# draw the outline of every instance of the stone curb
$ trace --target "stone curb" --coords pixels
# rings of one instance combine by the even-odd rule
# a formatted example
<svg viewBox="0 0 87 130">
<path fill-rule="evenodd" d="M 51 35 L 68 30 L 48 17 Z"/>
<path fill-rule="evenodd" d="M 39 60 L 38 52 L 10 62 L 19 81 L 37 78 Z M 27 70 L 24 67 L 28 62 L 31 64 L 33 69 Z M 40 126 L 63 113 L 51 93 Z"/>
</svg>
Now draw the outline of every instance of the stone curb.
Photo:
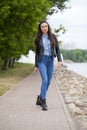
<svg viewBox="0 0 87 130">
<path fill-rule="evenodd" d="M 56 86 L 60 99 L 62 103 L 63 108 L 65 113 L 68 124 L 69 124 L 70 130 L 76 130 L 76 128 L 72 118 L 71 117 L 71 116 L 68 110 L 66 104 L 65 106 L 64 100 L 60 91 L 58 87 L 57 83 L 55 79 L 55 76 L 54 78 L 55 86 Z"/>
</svg>

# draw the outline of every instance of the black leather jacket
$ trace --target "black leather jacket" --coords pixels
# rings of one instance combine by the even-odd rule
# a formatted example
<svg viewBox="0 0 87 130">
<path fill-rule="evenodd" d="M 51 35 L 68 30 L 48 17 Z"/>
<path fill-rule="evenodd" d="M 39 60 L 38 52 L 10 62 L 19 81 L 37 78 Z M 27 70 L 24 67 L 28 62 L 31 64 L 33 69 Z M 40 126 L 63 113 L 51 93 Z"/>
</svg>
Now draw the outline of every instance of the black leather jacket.
<svg viewBox="0 0 87 130">
<path fill-rule="evenodd" d="M 44 48 L 43 47 L 43 43 L 41 39 L 40 42 L 36 43 L 36 47 L 35 60 L 35 67 L 38 67 L 38 63 L 40 60 L 43 54 Z M 57 56 L 58 61 L 61 61 L 61 58 L 60 51 L 57 39 L 55 35 L 54 34 L 55 45 L 54 47 L 51 43 L 51 52 L 52 56 L 56 57 Z"/>
</svg>

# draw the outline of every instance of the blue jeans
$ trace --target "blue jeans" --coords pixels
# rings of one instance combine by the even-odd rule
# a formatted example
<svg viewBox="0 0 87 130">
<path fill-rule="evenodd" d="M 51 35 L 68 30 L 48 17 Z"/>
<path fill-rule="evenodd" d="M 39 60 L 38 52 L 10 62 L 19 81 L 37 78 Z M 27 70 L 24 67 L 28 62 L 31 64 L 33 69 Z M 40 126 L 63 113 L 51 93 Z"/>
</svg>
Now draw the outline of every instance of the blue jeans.
<svg viewBox="0 0 87 130">
<path fill-rule="evenodd" d="M 41 89 L 40 92 L 40 96 L 42 99 L 46 99 L 46 94 L 51 81 L 53 73 L 54 67 L 54 57 L 53 56 L 49 56 L 43 55 L 39 63 L 38 64 L 39 71 L 42 79 Z"/>
</svg>

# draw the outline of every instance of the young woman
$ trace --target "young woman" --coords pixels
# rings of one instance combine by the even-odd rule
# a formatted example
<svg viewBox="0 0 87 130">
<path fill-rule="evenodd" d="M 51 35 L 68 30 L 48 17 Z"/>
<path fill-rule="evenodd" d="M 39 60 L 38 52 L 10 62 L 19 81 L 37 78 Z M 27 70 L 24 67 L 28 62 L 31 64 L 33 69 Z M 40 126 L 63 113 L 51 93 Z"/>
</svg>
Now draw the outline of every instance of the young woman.
<svg viewBox="0 0 87 130">
<path fill-rule="evenodd" d="M 49 25 L 47 21 L 41 21 L 38 26 L 38 29 L 36 37 L 34 42 L 36 49 L 35 62 L 35 66 L 34 71 L 37 72 L 39 68 L 39 71 L 41 76 L 42 82 L 41 86 L 40 93 L 37 98 L 36 103 L 36 105 L 39 105 L 43 108 L 41 109 L 46 111 L 48 108 L 47 109 L 46 98 L 47 91 L 48 89 L 52 78 L 54 67 L 54 57 L 57 56 L 58 62 L 60 66 L 62 65 L 60 53 L 59 46 L 57 40 L 57 39 L 54 34 L 51 33 L 51 30 Z"/>
</svg>

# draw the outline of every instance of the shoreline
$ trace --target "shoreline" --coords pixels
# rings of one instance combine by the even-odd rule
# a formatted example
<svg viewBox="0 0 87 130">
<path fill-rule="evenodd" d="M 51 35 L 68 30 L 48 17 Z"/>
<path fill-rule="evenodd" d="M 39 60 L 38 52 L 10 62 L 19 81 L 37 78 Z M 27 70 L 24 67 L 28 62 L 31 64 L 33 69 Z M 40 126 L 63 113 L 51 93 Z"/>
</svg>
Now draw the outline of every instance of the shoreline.
<svg viewBox="0 0 87 130">
<path fill-rule="evenodd" d="M 75 72 L 76 73 L 81 74 L 79 75 L 83 76 L 87 78 L 87 68 L 86 70 L 87 66 L 87 63 L 64 63 L 65 67 L 66 65 L 68 69 Z"/>
<path fill-rule="evenodd" d="M 57 68 L 59 67 L 55 66 L 54 75 L 55 79 L 57 83 L 57 85 L 63 97 L 65 103 L 75 124 L 78 130 L 87 130 L 87 78 L 76 73 L 70 70 L 65 67 Z"/>
</svg>

